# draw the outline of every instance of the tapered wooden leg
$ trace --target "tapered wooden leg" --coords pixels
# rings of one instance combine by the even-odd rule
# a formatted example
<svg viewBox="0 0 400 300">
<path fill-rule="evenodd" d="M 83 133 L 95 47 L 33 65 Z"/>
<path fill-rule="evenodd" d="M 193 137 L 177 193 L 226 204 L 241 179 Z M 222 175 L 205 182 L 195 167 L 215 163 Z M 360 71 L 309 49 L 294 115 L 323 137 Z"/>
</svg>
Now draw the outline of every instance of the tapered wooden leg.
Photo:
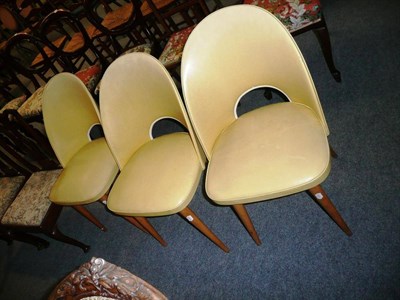
<svg viewBox="0 0 400 300">
<path fill-rule="evenodd" d="M 150 223 L 145 217 L 141 217 L 135 216 L 136 219 L 148 233 L 152 235 L 156 240 L 160 242 L 161 245 L 166 246 L 167 246 L 167 244 L 164 240 L 158 233 Z"/>
<path fill-rule="evenodd" d="M 187 220 L 195 227 L 213 242 L 220 248 L 225 252 L 227 253 L 229 252 L 229 248 L 214 234 L 192 210 L 188 207 L 182 210 L 182 211 L 178 213 Z"/>
<path fill-rule="evenodd" d="M 353 234 L 335 207 L 333 203 L 332 203 L 327 195 L 320 185 L 317 186 L 308 190 L 311 196 L 324 210 L 335 222 L 349 237 Z"/>
<path fill-rule="evenodd" d="M 239 204 L 237 205 L 233 205 L 233 208 L 242 222 L 245 227 L 257 245 L 261 245 L 261 241 L 257 233 L 244 205 Z"/>
<path fill-rule="evenodd" d="M 45 232 L 48 236 L 59 241 L 73 245 L 78 247 L 82 249 L 85 253 L 89 251 L 90 247 L 90 246 L 84 244 L 74 239 L 63 234 L 57 227 L 58 226 L 54 226 L 50 231 Z"/>
<path fill-rule="evenodd" d="M 146 233 L 148 233 L 146 229 L 139 223 L 135 217 L 128 216 L 124 216 L 123 218 L 136 227 L 142 231 Z"/>
<path fill-rule="evenodd" d="M 107 231 L 106 227 L 92 214 L 82 205 L 73 205 L 75 206 L 71 206 L 95 225 L 103 231 Z"/>
</svg>

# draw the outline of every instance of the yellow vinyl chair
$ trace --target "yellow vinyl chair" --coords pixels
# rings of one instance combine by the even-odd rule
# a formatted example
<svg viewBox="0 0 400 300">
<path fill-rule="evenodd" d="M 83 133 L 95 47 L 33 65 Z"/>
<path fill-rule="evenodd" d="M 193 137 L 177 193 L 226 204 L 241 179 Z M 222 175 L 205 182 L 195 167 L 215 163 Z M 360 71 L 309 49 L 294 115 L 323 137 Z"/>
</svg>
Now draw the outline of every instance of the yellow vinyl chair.
<svg viewBox="0 0 400 300">
<path fill-rule="evenodd" d="M 52 188 L 49 198 L 55 204 L 71 206 L 86 217 L 103 231 L 107 229 L 84 207 L 84 205 L 103 199 L 110 188 L 118 172 L 118 167 L 108 147 L 104 137 L 93 138 L 95 128 L 100 125 L 99 113 L 96 105 L 89 91 L 78 77 L 69 73 L 61 73 L 54 76 L 46 85 L 43 96 L 43 113 L 45 129 L 51 145 L 64 170 Z"/>
<path fill-rule="evenodd" d="M 177 213 L 186 219 L 224 251 L 230 251 L 219 239 L 195 214 L 188 206 L 197 188 L 204 166 L 204 155 L 200 150 L 194 137 L 178 91 L 170 75 L 163 65 L 153 56 L 143 53 L 132 53 L 120 57 L 111 64 L 104 74 L 100 91 L 100 109 L 105 137 L 116 160 L 120 169 L 120 173 L 109 194 L 107 205 L 110 210 L 120 215 L 133 217 L 165 247 L 165 242 L 146 218 L 169 215 Z M 174 119 L 186 128 L 187 132 L 174 132 L 156 137 L 152 136 L 155 124 L 164 119 Z"/>
<path fill-rule="evenodd" d="M 350 230 L 320 185 L 327 177 L 330 171 L 330 148 L 327 138 L 329 131 L 313 81 L 301 53 L 292 37 L 282 23 L 267 11 L 256 6 L 238 5 L 221 9 L 208 16 L 194 29 L 185 47 L 181 72 L 184 97 L 190 120 L 209 161 L 206 177 L 206 191 L 209 197 L 219 205 L 231 205 L 257 244 L 261 242 L 244 205 L 250 203 L 282 197 L 304 191 L 309 191 L 312 196 L 347 235 L 352 235 Z M 289 101 L 267 105 L 244 114 L 238 118 L 236 110 L 242 95 L 261 86 L 276 89 L 285 95 Z"/>
</svg>

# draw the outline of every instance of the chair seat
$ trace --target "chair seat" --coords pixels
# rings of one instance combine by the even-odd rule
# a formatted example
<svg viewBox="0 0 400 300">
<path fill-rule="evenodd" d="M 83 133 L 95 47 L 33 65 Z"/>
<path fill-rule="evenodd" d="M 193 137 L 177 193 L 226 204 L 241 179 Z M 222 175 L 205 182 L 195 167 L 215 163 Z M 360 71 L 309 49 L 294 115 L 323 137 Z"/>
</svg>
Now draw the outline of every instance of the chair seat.
<svg viewBox="0 0 400 300">
<path fill-rule="evenodd" d="M 160 62 L 167 68 L 172 67 L 180 63 L 182 56 L 184 47 L 188 39 L 190 34 L 196 26 L 194 25 L 172 34 L 159 58 Z"/>
<path fill-rule="evenodd" d="M 6 110 L 10 109 L 12 110 L 16 110 L 24 103 L 26 99 L 26 95 L 22 95 L 8 102 L 0 109 L 0 113 L 2 113 Z"/>
<path fill-rule="evenodd" d="M 243 3 L 246 4 L 255 5 L 263 8 L 269 11 L 277 17 L 287 28 L 291 32 L 293 32 L 317 22 L 321 20 L 321 5 L 319 0 L 278 0 L 280 1 L 272 0 L 244 0 Z"/>
<path fill-rule="evenodd" d="M 23 188 L 7 210 L 4 215 L 0 223 L 4 225 L 21 226 L 40 226 L 51 204 L 49 200 L 49 194 L 51 189 L 61 172 L 61 170 L 52 170 L 50 171 L 42 171 L 33 173 L 25 184 Z"/>
<path fill-rule="evenodd" d="M 1 188 L 0 197 L 0 218 L 3 216 L 7 209 L 14 200 L 25 181 L 25 177 L 23 176 L 15 176 L 13 177 L 6 177 L 0 178 L 0 184 Z"/>
<path fill-rule="evenodd" d="M 244 114 L 222 132 L 215 143 L 208 168 L 206 186 L 207 194 L 218 204 L 227 205 L 249 203 L 284 196 L 306 190 L 319 184 L 328 176 L 330 169 L 330 152 L 326 134 L 318 118 L 307 106 L 293 103 L 280 103 L 266 106 Z"/>
<path fill-rule="evenodd" d="M 96 87 L 101 78 L 102 74 L 102 69 L 101 65 L 97 64 L 94 65 L 79 71 L 74 74 L 85 84 L 90 93 L 94 93 Z"/>
<path fill-rule="evenodd" d="M 107 192 L 114 180 L 118 172 L 118 167 L 110 151 L 104 138 L 99 138 L 87 144 L 74 155 L 64 168 L 59 178 L 52 188 L 50 195 L 50 200 L 56 204 L 65 205 L 80 205 L 90 203 L 99 199 Z M 81 180 L 76 180 L 78 178 Z"/>
<path fill-rule="evenodd" d="M 192 199 L 198 185 L 202 170 L 198 157 L 195 151 L 189 135 L 186 133 L 174 133 L 159 137 L 146 143 L 134 154 L 123 168 L 110 193 L 107 203 L 108 208 L 114 212 L 121 215 L 137 216 L 157 216 L 173 214 L 184 209 Z M 154 188 L 154 182 L 158 184 Z"/>
<path fill-rule="evenodd" d="M 29 118 L 39 116 L 43 115 L 42 114 L 42 97 L 44 89 L 44 87 L 41 87 L 37 89 L 36 90 L 18 109 L 18 113 L 24 118 Z"/>
</svg>

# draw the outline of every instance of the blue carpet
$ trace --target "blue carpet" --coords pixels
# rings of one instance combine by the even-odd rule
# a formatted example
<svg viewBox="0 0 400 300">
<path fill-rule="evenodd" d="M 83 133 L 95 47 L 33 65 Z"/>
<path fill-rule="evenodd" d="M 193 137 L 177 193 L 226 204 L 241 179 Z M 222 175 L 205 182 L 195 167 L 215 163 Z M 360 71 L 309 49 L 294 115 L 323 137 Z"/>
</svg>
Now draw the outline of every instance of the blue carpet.
<svg viewBox="0 0 400 300">
<path fill-rule="evenodd" d="M 0 241 L 0 299 L 44 299 L 58 282 L 67 274 L 93 256 L 101 257 L 126 269 L 152 284 L 172 299 L 400 299 L 400 161 L 399 157 L 400 135 L 400 25 L 399 20 L 400 2 L 396 0 L 373 0 L 333 1 L 324 0 L 323 4 L 326 20 L 330 30 L 335 62 L 342 75 L 342 83 L 335 83 L 325 64 L 316 39 L 312 33 L 305 33 L 295 38 L 308 64 L 316 85 L 331 132 L 329 139 L 339 157 L 333 161 L 331 173 L 323 186 L 352 230 L 354 235 L 348 238 L 304 192 L 277 200 L 248 205 L 248 210 L 262 241 L 261 246 L 256 246 L 230 208 L 216 206 L 206 199 L 201 185 L 190 206 L 231 249 L 229 254 L 224 253 L 178 215 L 150 219 L 169 244 L 164 249 L 151 237 L 139 231 L 122 219 L 107 212 L 102 204 L 93 204 L 88 207 L 109 229 L 104 234 L 71 209 L 65 209 L 60 219 L 59 227 L 66 233 L 92 246 L 87 255 L 79 249 L 53 240 L 47 250 L 38 251 L 32 246 L 16 242 L 11 247 Z M 250 97 L 265 101 L 261 93 L 254 92 Z"/>
</svg>

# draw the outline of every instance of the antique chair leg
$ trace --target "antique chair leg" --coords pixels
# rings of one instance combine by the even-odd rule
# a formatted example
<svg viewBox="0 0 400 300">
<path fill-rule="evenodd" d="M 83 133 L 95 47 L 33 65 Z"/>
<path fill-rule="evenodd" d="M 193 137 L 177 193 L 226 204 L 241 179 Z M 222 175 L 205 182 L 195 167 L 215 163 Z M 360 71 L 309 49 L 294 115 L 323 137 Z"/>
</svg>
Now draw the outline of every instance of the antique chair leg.
<svg viewBox="0 0 400 300">
<path fill-rule="evenodd" d="M 353 234 L 349 228 L 327 195 L 320 185 L 317 186 L 308 190 L 311 196 L 323 209 L 335 222 L 349 237 Z"/>
<path fill-rule="evenodd" d="M 11 233 L 10 231 L 10 237 L 14 240 L 16 240 L 21 242 L 28 243 L 34 246 L 39 250 L 41 250 L 49 247 L 49 242 L 39 237 L 29 234 L 21 232 L 17 232 Z"/>
<path fill-rule="evenodd" d="M 144 227 L 147 232 L 153 236 L 156 240 L 160 242 L 161 245 L 166 246 L 167 246 L 167 244 L 164 240 L 158 233 L 150 223 L 145 217 L 139 217 L 135 216 L 136 220 Z"/>
<path fill-rule="evenodd" d="M 234 210 L 237 214 L 239 218 L 257 245 L 261 245 L 261 241 L 250 218 L 244 205 L 238 204 L 236 205 L 232 205 Z"/>
<path fill-rule="evenodd" d="M 73 205 L 72 207 L 85 217 L 99 228 L 103 231 L 107 231 L 106 227 L 101 223 L 100 223 L 96 217 L 92 214 L 82 205 Z"/>
<path fill-rule="evenodd" d="M 337 82 L 341 82 L 341 74 L 336 68 L 334 64 L 331 45 L 328 28 L 327 27 L 323 15 L 319 26 L 315 29 L 313 31 L 317 38 L 323 53 L 325 60 L 332 75 Z"/>
<path fill-rule="evenodd" d="M 62 242 L 70 244 L 76 246 L 80 248 L 86 253 L 89 251 L 90 247 L 90 246 L 84 244 L 72 238 L 65 235 L 58 229 L 56 225 L 54 225 L 52 229 L 51 227 L 51 230 L 47 230 L 46 229 L 45 234 L 52 238 Z"/>
<path fill-rule="evenodd" d="M 125 216 L 123 218 L 136 227 L 142 231 L 146 233 L 149 233 L 137 220 L 135 217 Z"/>
<path fill-rule="evenodd" d="M 192 210 L 188 207 L 184 208 L 179 214 L 192 224 L 195 227 L 207 237 L 226 253 L 229 253 L 229 248 L 214 234 Z"/>
</svg>

